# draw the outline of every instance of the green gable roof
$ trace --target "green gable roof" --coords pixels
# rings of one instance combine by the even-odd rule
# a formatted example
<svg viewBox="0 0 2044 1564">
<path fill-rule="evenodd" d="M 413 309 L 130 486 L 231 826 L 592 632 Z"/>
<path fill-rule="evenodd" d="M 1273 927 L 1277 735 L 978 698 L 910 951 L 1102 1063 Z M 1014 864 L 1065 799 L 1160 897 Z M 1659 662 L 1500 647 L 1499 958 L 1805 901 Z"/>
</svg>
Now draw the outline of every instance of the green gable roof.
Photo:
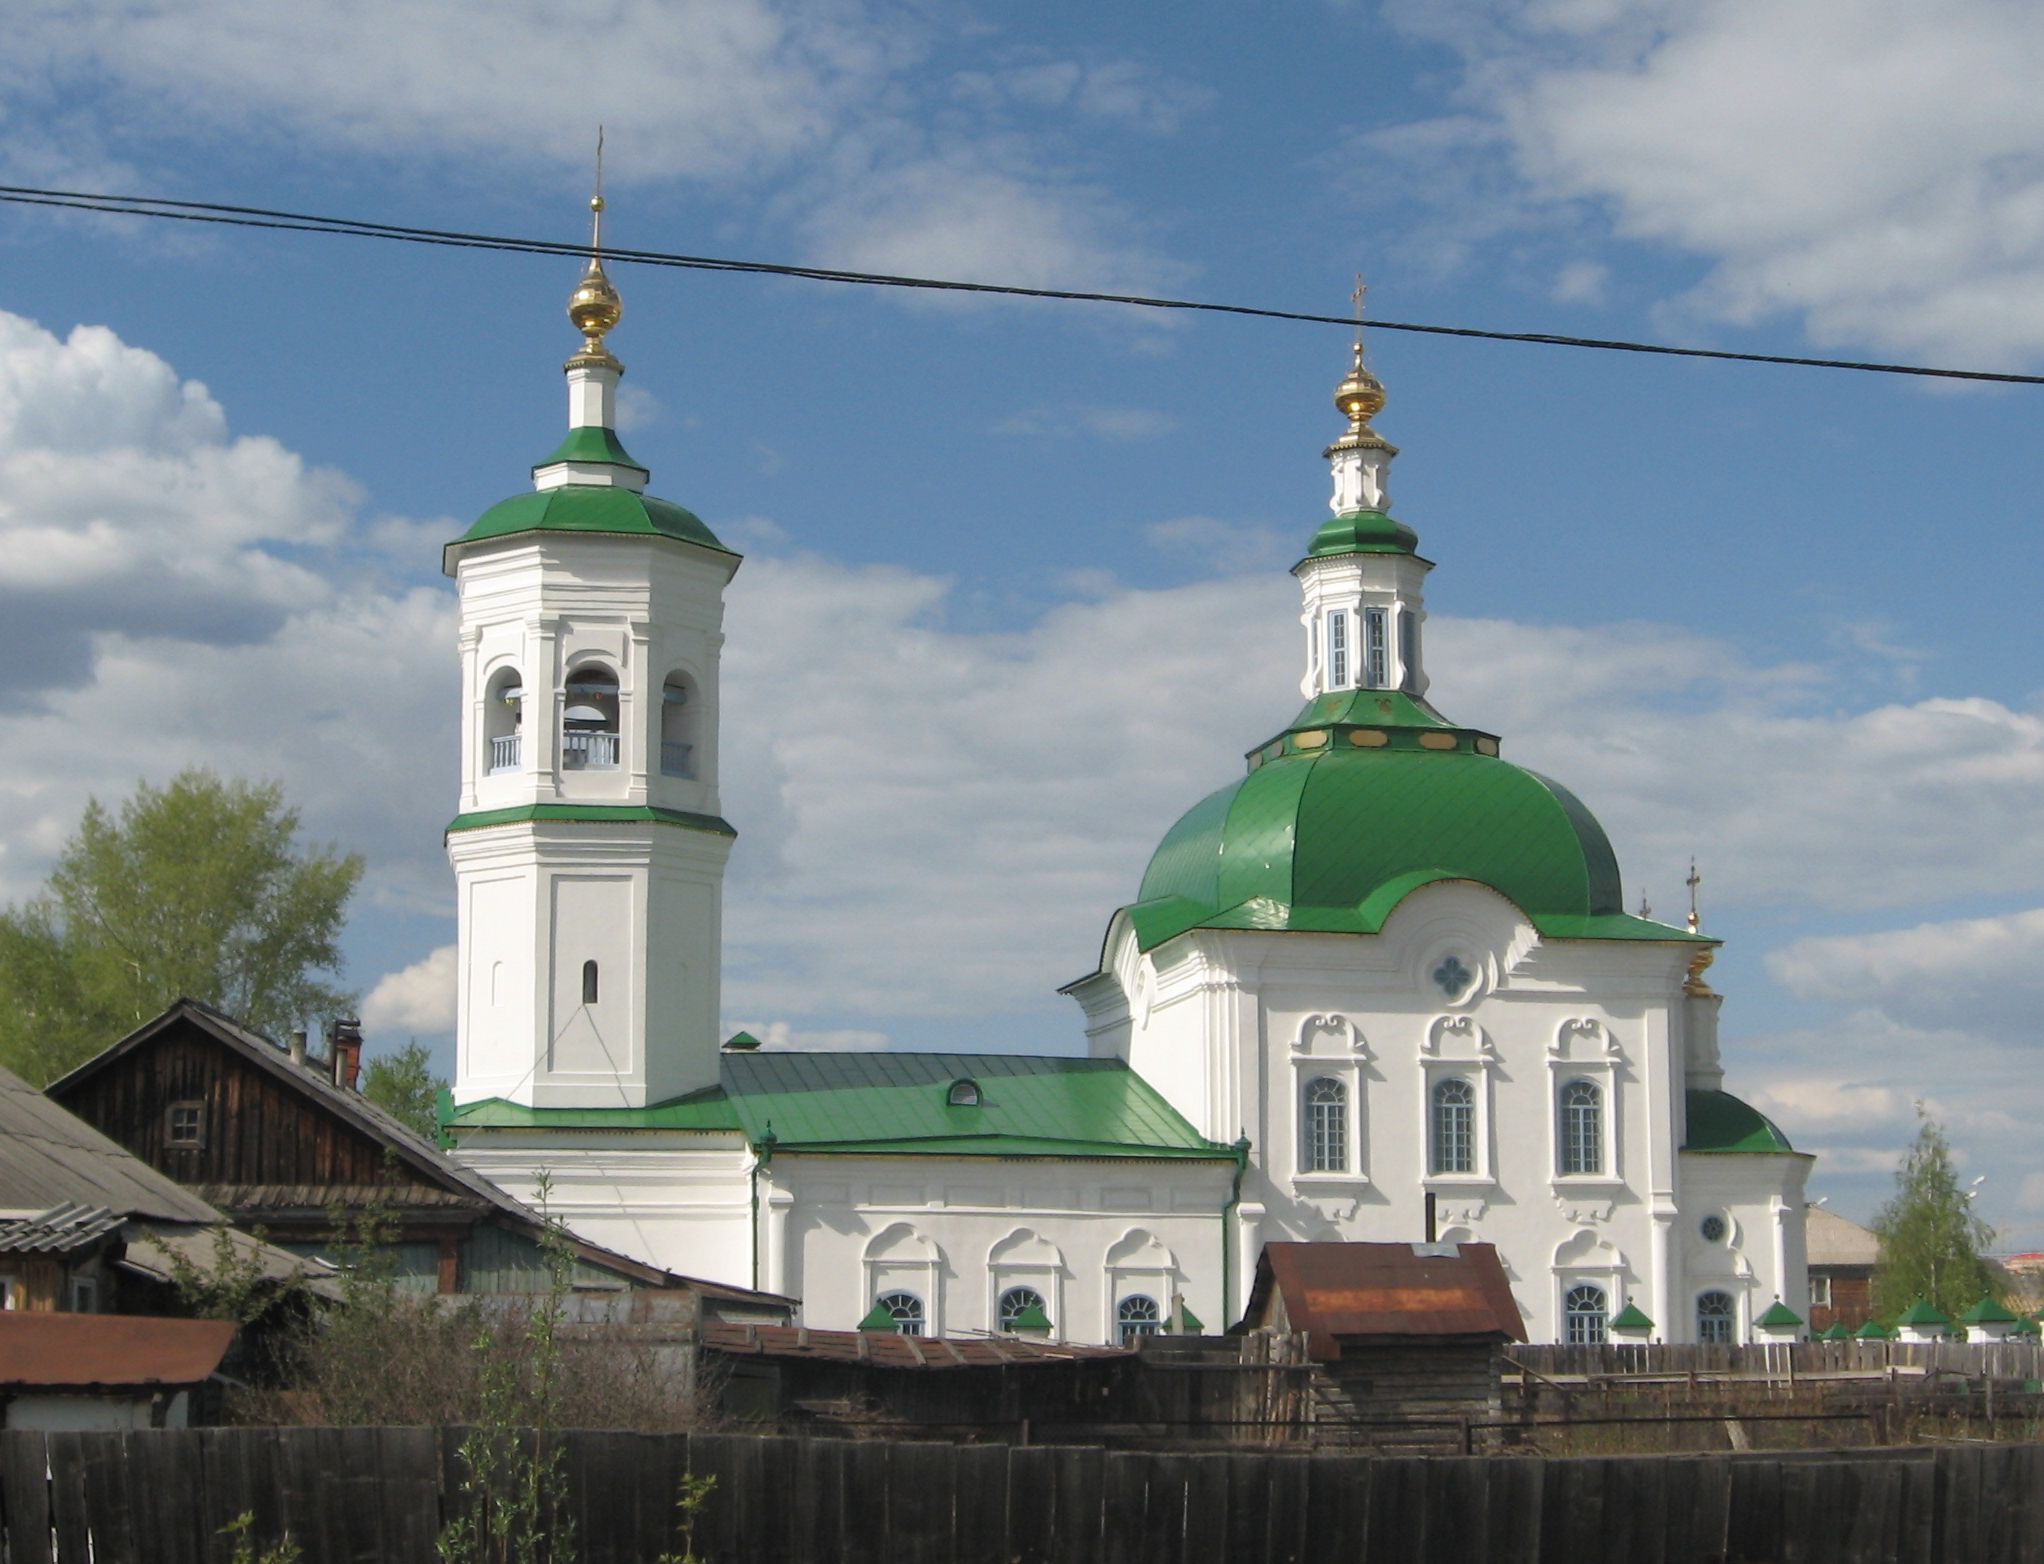
<svg viewBox="0 0 2044 1564">
<path fill-rule="evenodd" d="M 1790 1154 L 1795 1149 L 1771 1120 L 1741 1100 L 1726 1092 L 1691 1090 L 1686 1093 L 1687 1138 L 1682 1151 L 1711 1154 Z"/>
<path fill-rule="evenodd" d="M 720 1086 L 645 1108 L 529 1108 L 495 1099 L 454 1109 L 447 1123 L 450 1130 L 539 1128 L 626 1131 L 735 1131 L 775 1154 L 898 1155 L 1161 1159 L 1235 1161 L 1234 1149 L 1206 1141 L 1142 1079 L 1119 1060 L 1030 1056 L 870 1052 L 854 1053 L 765 1050 L 722 1054 Z M 977 1106 L 953 1106 L 946 1101 L 952 1085 L 963 1078 L 978 1084 Z"/>
<path fill-rule="evenodd" d="M 733 555 L 698 517 L 681 506 L 616 485 L 569 484 L 556 488 L 517 494 L 486 510 L 459 540 L 449 546 L 447 567 L 451 574 L 453 553 L 464 546 L 519 534 L 542 532 L 666 537 Z"/>
<path fill-rule="evenodd" d="M 1469 880 L 1492 888 L 1514 903 L 1545 937 L 1692 942 L 1699 937 L 1625 914 L 1616 857 L 1595 817 L 1564 787 L 1476 748 L 1477 734 L 1440 729 L 1439 715 L 1391 692 L 1362 692 L 1398 708 L 1374 724 L 1384 742 L 1365 748 L 1343 727 L 1293 732 L 1257 753 L 1254 770 L 1195 805 L 1169 830 L 1150 861 L 1136 902 L 1125 909 L 1145 950 L 1197 927 L 1375 934 L 1405 895 L 1436 881 Z M 1420 748 L 1424 736 L 1450 741 L 1454 748 Z M 1355 696 L 1331 698 L 1354 708 Z"/>
<path fill-rule="evenodd" d="M 1757 1326 L 1772 1329 L 1784 1329 L 1798 1327 L 1804 1324 L 1803 1318 L 1777 1299 L 1755 1322 Z"/>
</svg>

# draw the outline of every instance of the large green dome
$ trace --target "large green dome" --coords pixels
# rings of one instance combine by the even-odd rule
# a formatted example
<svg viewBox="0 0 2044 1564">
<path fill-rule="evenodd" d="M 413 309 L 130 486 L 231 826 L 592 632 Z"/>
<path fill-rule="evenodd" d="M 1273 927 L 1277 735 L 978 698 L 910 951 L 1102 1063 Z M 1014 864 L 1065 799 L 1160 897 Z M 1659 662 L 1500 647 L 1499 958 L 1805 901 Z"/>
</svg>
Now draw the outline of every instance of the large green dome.
<svg viewBox="0 0 2044 1564">
<path fill-rule="evenodd" d="M 1514 903 L 1546 938 L 1688 940 L 1694 935 L 1625 914 L 1618 866 L 1607 836 L 1584 805 L 1559 784 L 1498 758 L 1494 737 L 1448 726 L 1425 704 L 1392 692 L 1366 691 L 1316 699 L 1287 732 L 1251 754 L 1248 775 L 1197 803 L 1169 830 L 1150 861 L 1138 901 L 1127 910 L 1144 950 L 1194 928 L 1376 933 L 1404 896 L 1431 882 L 1466 879 L 1490 887 Z"/>
</svg>

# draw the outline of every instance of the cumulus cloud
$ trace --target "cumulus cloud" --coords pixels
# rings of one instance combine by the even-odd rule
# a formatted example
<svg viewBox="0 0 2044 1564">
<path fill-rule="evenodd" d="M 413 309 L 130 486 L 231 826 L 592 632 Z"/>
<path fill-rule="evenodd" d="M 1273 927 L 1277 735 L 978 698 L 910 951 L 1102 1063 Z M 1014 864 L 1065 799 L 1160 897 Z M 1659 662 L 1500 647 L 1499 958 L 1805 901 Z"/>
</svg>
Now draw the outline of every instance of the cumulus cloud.
<svg viewBox="0 0 2044 1564">
<path fill-rule="evenodd" d="M 1081 405 L 1064 407 L 1023 409 L 1000 420 L 993 428 L 998 434 L 1027 437 L 1068 437 L 1082 434 L 1113 442 L 1128 442 L 1160 437 L 1177 427 L 1174 417 L 1157 409 L 1119 406 Z"/>
<path fill-rule="evenodd" d="M 1508 149 L 1518 177 L 1503 216 L 1445 207 L 1441 216 L 1451 243 L 1466 244 L 1560 206 L 1603 215 L 1612 232 L 1702 259 L 1708 270 L 1680 308 L 1703 320 L 1749 323 L 1787 313 L 1823 344 L 1865 343 L 1933 360 L 2014 367 L 2044 355 L 2044 107 L 2030 86 L 2044 68 L 2044 12 L 1991 0 L 1957 0 L 1929 9 L 1893 0 L 1812 0 L 1786 7 L 1757 0 L 1522 5 L 1479 0 L 1463 6 L 1397 6 L 1402 24 L 1461 52 L 1464 104 L 1445 120 L 1383 133 L 1376 146 L 1421 149 L 1427 136 L 1462 146 L 1489 136 Z"/>
<path fill-rule="evenodd" d="M 1925 923 L 1910 928 L 1874 933 L 1803 938 L 1767 956 L 1768 972 L 1797 997 L 1879 1005 L 1887 1013 L 1932 1025 L 1956 1012 L 2037 1033 L 2036 1018 L 2044 1006 L 2044 907 L 2000 916 Z"/>
<path fill-rule="evenodd" d="M 443 945 L 409 966 L 381 977 L 362 1002 L 361 1020 L 372 1035 L 407 1033 L 415 1037 L 436 1036 L 451 1032 L 455 1027 L 457 995 L 457 946 Z"/>
</svg>

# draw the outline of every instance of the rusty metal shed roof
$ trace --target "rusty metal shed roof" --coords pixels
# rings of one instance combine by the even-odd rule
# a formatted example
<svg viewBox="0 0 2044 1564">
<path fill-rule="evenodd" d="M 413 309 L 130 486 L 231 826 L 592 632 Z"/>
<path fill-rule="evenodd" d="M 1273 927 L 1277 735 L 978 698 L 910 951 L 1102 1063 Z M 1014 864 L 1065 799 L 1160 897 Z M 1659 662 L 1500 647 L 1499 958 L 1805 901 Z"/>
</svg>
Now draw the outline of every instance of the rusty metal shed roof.
<svg viewBox="0 0 2044 1564">
<path fill-rule="evenodd" d="M 6 1070 L 0 1068 L 0 1211 L 23 1216 L 39 1214 L 68 1203 L 107 1208 L 123 1215 L 206 1225 L 223 1221 L 221 1213 Z"/>
<path fill-rule="evenodd" d="M 1308 1333 L 1311 1354 L 1326 1361 L 1339 1357 L 1343 1343 L 1360 1338 L 1498 1337 L 1524 1342 L 1525 1328 L 1494 1246 L 1487 1244 L 1340 1243 L 1275 1242 L 1264 1245 L 1244 1320 L 1253 1327 L 1273 1319 L 1279 1302 L 1286 1327 Z"/>
<path fill-rule="evenodd" d="M 812 1330 L 799 1327 L 705 1322 L 700 1335 L 704 1346 L 727 1355 L 832 1361 L 890 1368 L 933 1370 L 984 1367 L 1037 1366 L 1133 1356 L 1127 1350 L 1113 1347 L 1045 1342 L 1012 1336 L 951 1338 L 913 1336 L 881 1331 Z"/>
<path fill-rule="evenodd" d="M 202 1383 L 216 1370 L 237 1329 L 231 1321 L 18 1311 L 0 1312 L 0 1386 L 72 1390 L 121 1387 L 188 1386 Z"/>
</svg>

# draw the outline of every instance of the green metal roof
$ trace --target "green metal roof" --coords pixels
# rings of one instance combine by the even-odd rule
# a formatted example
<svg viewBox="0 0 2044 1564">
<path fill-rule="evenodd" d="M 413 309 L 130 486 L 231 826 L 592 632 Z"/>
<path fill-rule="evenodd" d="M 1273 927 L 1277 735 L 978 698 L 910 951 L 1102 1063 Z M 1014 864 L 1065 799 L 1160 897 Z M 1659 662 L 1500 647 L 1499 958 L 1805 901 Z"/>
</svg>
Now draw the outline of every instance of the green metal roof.
<svg viewBox="0 0 2044 1564">
<path fill-rule="evenodd" d="M 1776 1300 L 1755 1322 L 1758 1327 L 1774 1329 L 1783 1329 L 1801 1326 L 1805 1323 L 1802 1318 L 1780 1301 Z"/>
<path fill-rule="evenodd" d="M 1017 1312 L 1010 1327 L 1014 1332 L 1020 1334 L 1039 1333 L 1047 1335 L 1052 1329 L 1052 1323 L 1043 1307 L 1033 1301 Z"/>
<path fill-rule="evenodd" d="M 494 1099 L 453 1110 L 450 1129 L 529 1128 L 625 1130 L 736 1131 L 772 1153 L 1234 1160 L 1234 1149 L 1206 1141 L 1143 1080 L 1119 1060 L 1009 1055 L 761 1051 L 722 1054 L 720 1086 L 647 1108 L 530 1108 Z M 950 1106 L 949 1088 L 962 1078 L 979 1085 L 978 1106 Z"/>
<path fill-rule="evenodd" d="M 1893 1331 L 1876 1320 L 1870 1319 L 1854 1333 L 1855 1339 L 1868 1340 L 1886 1340 L 1892 1337 Z"/>
<path fill-rule="evenodd" d="M 630 456 L 613 430 L 597 426 L 572 428 L 559 447 L 541 462 L 535 465 L 535 469 L 567 461 L 623 466 L 645 474 L 648 470 Z"/>
<path fill-rule="evenodd" d="M 570 484 L 556 488 L 517 494 L 489 508 L 449 550 L 446 567 L 451 574 L 453 552 L 466 545 L 530 532 L 663 536 L 735 556 L 698 517 L 681 506 L 619 486 Z"/>
<path fill-rule="evenodd" d="M 1814 1339 L 1826 1341 L 1843 1341 L 1851 1339 L 1851 1334 L 1841 1320 L 1837 1321 L 1823 1331 L 1817 1333 Z"/>
<path fill-rule="evenodd" d="M 1150 1086 L 1119 1060 L 1061 1057 L 883 1052 L 762 1052 L 723 1056 L 723 1082 L 748 1137 L 759 1144 L 771 1127 L 777 1155 L 795 1151 L 832 1153 L 1179 1158 L 1234 1161 L 1233 1149 L 1206 1141 Z M 979 1087 L 978 1106 L 952 1106 L 946 1101 L 952 1084 L 967 1078 Z"/>
<path fill-rule="evenodd" d="M 445 829 L 449 833 L 520 823 L 556 821 L 630 824 L 655 823 L 708 833 L 736 837 L 735 829 L 720 817 L 650 806 L 624 805 L 538 804 L 459 814 Z"/>
<path fill-rule="evenodd" d="M 1992 1295 L 1984 1296 L 1961 1317 L 1960 1323 L 1967 1325 L 2006 1324 L 2014 1325 L 2019 1318 L 1992 1297 Z"/>
<path fill-rule="evenodd" d="M 1484 884 L 1510 899 L 1546 937 L 1691 942 L 1701 937 L 1625 914 L 1618 864 L 1600 825 L 1572 793 L 1545 778 L 1475 749 L 1468 730 L 1448 730 L 1454 748 L 1422 749 L 1412 729 L 1394 734 L 1415 747 L 1358 746 L 1339 728 L 1290 735 L 1256 755 L 1249 775 L 1196 803 L 1167 833 L 1148 866 L 1137 901 L 1126 910 L 1146 951 L 1195 927 L 1376 934 L 1405 895 L 1432 882 L 1462 879 Z M 1368 701 L 1385 700 L 1420 715 L 1419 704 L 1388 692 L 1362 692 Z M 1439 717 L 1425 708 L 1425 726 L 1439 728 Z"/>
<path fill-rule="evenodd" d="M 870 1332 L 899 1333 L 901 1328 L 899 1320 L 882 1304 L 877 1301 L 857 1325 L 856 1330 Z"/>
<path fill-rule="evenodd" d="M 1359 509 L 1338 514 L 1320 526 L 1309 546 L 1307 559 L 1349 553 L 1391 553 L 1414 554 L 1418 537 L 1412 529 L 1380 510 Z"/>
<path fill-rule="evenodd" d="M 1918 1299 L 1898 1319 L 1898 1325 L 1925 1327 L 1933 1326 L 1942 1327 L 1950 1325 L 1949 1319 L 1926 1300 Z"/>
<path fill-rule="evenodd" d="M 1731 1094 L 1720 1091 L 1689 1090 L 1686 1094 L 1687 1138 L 1682 1151 L 1712 1154 L 1781 1154 L 1795 1151 L 1786 1137 L 1766 1116 Z"/>
</svg>

